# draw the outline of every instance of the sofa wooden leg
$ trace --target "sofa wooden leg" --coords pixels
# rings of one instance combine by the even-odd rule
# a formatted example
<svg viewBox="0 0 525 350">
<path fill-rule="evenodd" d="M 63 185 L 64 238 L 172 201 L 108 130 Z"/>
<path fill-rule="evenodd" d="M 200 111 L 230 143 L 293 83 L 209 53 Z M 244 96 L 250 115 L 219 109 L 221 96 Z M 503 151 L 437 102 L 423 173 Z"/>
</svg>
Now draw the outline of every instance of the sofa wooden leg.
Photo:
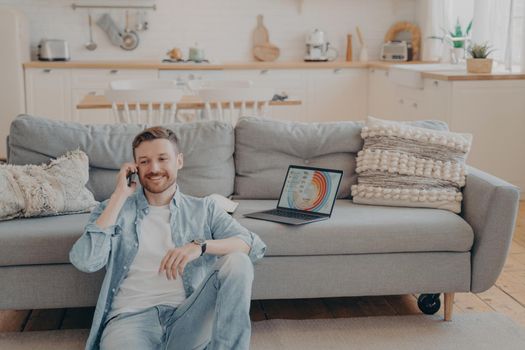
<svg viewBox="0 0 525 350">
<path fill-rule="evenodd" d="M 453 309 L 454 293 L 444 293 L 445 298 L 444 309 L 444 321 L 451 321 Z"/>
</svg>

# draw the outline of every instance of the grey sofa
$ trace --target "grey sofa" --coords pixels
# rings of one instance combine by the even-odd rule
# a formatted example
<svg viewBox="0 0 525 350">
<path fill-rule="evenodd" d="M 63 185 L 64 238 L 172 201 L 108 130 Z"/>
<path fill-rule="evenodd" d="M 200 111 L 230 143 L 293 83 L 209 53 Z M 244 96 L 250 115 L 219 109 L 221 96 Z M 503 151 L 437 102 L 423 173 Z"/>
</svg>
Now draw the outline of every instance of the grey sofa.
<svg viewBox="0 0 525 350">
<path fill-rule="evenodd" d="M 481 292 L 493 285 L 502 269 L 510 246 L 519 202 L 519 192 L 516 187 L 481 171 L 471 168 L 468 175 L 461 216 L 445 210 L 361 205 L 352 204 L 349 187 L 356 181 L 355 156 L 362 146 L 360 134 L 362 124 L 354 122 L 307 124 L 275 121 L 243 117 L 235 128 L 218 122 L 168 125 L 178 134 L 185 157 L 185 168 L 179 172 L 179 185 L 184 193 L 199 196 L 215 193 L 234 197 L 240 204 L 234 216 L 246 227 L 259 234 L 268 246 L 266 257 L 255 266 L 253 299 L 301 298 L 428 293 Z M 0 309 L 15 309 L 95 306 L 104 270 L 89 275 L 78 271 L 69 263 L 68 252 L 82 231 L 89 214 L 75 214 L 0 222 Z M 88 187 L 101 202 L 113 192 L 116 173 L 123 161 L 132 161 L 131 140 L 145 125 L 107 125 L 89 126 L 22 115 L 13 122 L 10 129 L 8 162 L 15 164 L 38 164 L 77 148 L 84 150 L 90 158 L 90 178 Z M 289 163 L 343 169 L 344 175 L 332 219 L 298 227 L 244 218 L 243 213 L 274 207 Z M 447 128 L 443 122 L 422 121 L 414 124 L 437 129 Z"/>
</svg>

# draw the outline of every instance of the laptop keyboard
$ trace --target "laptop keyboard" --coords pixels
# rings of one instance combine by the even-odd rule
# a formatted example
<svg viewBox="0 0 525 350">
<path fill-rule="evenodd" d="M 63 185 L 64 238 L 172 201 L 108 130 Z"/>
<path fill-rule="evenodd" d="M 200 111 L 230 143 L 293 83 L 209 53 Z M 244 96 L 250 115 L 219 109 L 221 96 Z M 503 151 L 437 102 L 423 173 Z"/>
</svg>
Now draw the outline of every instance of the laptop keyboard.
<svg viewBox="0 0 525 350">
<path fill-rule="evenodd" d="M 319 218 L 319 216 L 315 215 L 311 215 L 303 213 L 289 211 L 285 210 L 278 209 L 274 209 L 266 212 L 266 213 L 273 215 L 281 216 L 291 218 L 301 219 L 306 220 Z"/>
</svg>

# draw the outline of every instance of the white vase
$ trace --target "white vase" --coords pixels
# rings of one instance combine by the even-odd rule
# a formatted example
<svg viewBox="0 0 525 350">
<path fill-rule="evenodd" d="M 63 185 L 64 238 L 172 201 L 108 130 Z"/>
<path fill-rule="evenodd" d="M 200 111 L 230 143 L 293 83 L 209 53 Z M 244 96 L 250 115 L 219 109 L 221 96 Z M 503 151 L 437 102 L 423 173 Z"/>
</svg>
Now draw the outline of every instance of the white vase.
<svg viewBox="0 0 525 350">
<path fill-rule="evenodd" d="M 439 58 L 439 62 L 444 63 L 450 63 L 451 61 L 451 50 L 449 46 L 447 44 L 443 43 L 442 43 L 440 47 L 441 47 L 441 53 Z"/>
<path fill-rule="evenodd" d="M 457 64 L 461 63 L 464 59 L 464 56 L 465 52 L 464 48 L 452 48 L 452 63 Z"/>
<path fill-rule="evenodd" d="M 360 50 L 359 59 L 360 62 L 367 62 L 368 60 L 368 50 L 366 45 L 363 45 Z"/>
</svg>

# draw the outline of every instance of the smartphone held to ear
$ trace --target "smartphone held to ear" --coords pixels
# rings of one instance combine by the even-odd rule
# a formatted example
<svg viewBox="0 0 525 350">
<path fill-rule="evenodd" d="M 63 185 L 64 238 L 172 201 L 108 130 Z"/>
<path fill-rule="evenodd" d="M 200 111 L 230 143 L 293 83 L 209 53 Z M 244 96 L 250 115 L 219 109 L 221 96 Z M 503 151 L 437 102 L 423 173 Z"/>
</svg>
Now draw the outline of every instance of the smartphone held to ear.
<svg viewBox="0 0 525 350">
<path fill-rule="evenodd" d="M 131 187 L 132 182 L 135 180 L 135 176 L 133 176 L 137 174 L 137 172 L 129 172 L 126 177 L 127 177 L 127 183 L 128 187 Z"/>
</svg>

